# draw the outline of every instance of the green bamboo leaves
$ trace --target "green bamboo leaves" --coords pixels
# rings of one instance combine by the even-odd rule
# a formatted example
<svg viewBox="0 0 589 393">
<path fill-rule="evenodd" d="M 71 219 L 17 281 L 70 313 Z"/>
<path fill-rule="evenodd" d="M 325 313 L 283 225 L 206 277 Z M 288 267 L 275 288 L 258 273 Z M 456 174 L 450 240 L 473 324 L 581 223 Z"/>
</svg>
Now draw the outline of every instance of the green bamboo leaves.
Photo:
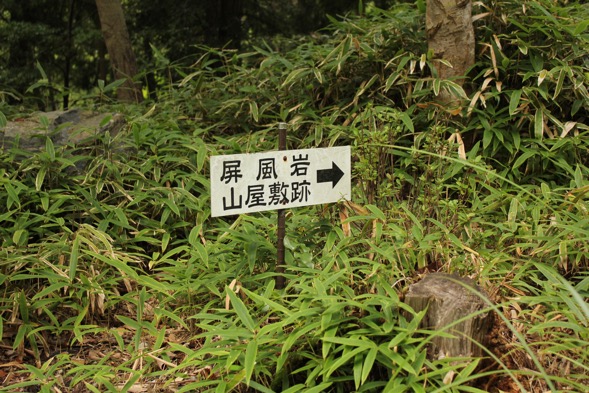
<svg viewBox="0 0 589 393">
<path fill-rule="evenodd" d="M 11 342 L 27 364 L 27 380 L 3 389 L 86 390 L 96 392 L 141 391 L 155 380 L 177 392 L 225 392 L 252 390 L 263 392 L 481 392 L 481 379 L 493 375 L 511 380 L 523 392 L 525 378 L 564 390 L 583 391 L 588 372 L 589 280 L 586 274 L 589 259 L 587 137 L 587 8 L 541 0 L 534 2 L 502 2 L 496 9 L 477 3 L 481 48 L 476 69 L 470 70 L 467 93 L 455 83 L 431 76 L 418 9 L 405 1 L 389 11 L 371 8 L 367 17 L 335 22 L 328 34 L 321 32 L 306 41 L 270 42 L 247 53 L 202 49 L 203 56 L 191 68 L 174 70 L 185 79 L 167 90 L 155 107 L 128 108 L 128 123 L 119 135 L 95 137 L 82 145 L 57 146 L 50 132 L 42 130 L 40 150 L 32 152 L 6 147 L 0 151 L 0 285 L 5 293 L 0 301 L 0 335 Z M 323 207 L 298 209 L 287 213 L 287 289 L 276 292 L 274 283 L 276 225 L 273 213 L 214 219 L 210 217 L 209 157 L 213 154 L 274 150 L 276 122 L 289 122 L 289 142 L 305 147 L 352 144 L 354 157 L 354 200 Z M 402 302 L 403 291 L 427 268 L 472 275 L 506 301 L 496 306 L 511 350 L 496 359 L 497 367 L 481 373 L 478 359 L 427 359 L 427 345 L 439 333 L 418 328 L 423 313 L 417 315 Z M 66 352 L 56 355 L 53 337 L 70 338 L 57 349 L 76 346 L 87 353 L 85 365 Z M 460 108 L 445 108 L 434 101 L 446 89 L 465 99 Z M 510 369 L 511 353 L 522 353 L 535 364 L 534 370 Z M 103 357 L 87 351 L 93 343 L 110 349 Z M 0 108 L 0 132 L 12 114 Z M 221 59 L 223 71 L 212 69 L 213 59 Z M 562 364 L 565 372 L 545 365 Z"/>
<path fill-rule="evenodd" d="M 227 287 L 226 292 L 228 297 L 229 297 L 231 305 L 236 313 L 239 319 L 246 328 L 253 334 L 255 334 L 258 328 L 244 303 L 235 293 L 232 289 L 228 288 Z"/>
<path fill-rule="evenodd" d="M 227 295 L 230 300 L 230 303 L 237 316 L 241 322 L 252 334 L 250 337 L 245 350 L 244 367 L 244 375 L 245 383 L 249 385 L 253 375 L 258 353 L 258 343 L 256 338 L 256 334 L 259 328 L 250 314 L 247 308 L 243 302 L 235 293 L 231 288 L 227 287 L 226 290 Z"/>
</svg>

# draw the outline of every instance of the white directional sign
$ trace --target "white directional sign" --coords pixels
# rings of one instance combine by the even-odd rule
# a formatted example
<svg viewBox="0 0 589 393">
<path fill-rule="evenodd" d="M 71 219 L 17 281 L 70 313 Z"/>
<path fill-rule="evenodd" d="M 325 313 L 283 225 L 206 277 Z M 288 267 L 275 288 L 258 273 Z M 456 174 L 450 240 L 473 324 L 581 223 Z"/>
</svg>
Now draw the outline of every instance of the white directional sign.
<svg viewBox="0 0 589 393">
<path fill-rule="evenodd" d="M 296 207 L 335 202 L 344 199 L 349 200 L 351 196 L 351 150 L 349 146 L 341 147 L 272 151 L 260 153 L 212 156 L 210 161 L 211 169 L 211 208 L 213 217 Z"/>
</svg>

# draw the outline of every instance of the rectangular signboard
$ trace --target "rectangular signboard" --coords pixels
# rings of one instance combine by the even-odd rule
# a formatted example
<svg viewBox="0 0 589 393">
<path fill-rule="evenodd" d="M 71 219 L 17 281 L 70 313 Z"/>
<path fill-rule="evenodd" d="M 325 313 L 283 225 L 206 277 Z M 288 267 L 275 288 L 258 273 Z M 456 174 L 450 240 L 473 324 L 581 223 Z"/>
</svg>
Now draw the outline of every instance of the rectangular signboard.
<svg viewBox="0 0 589 393">
<path fill-rule="evenodd" d="M 347 200 L 351 199 L 351 150 L 349 146 L 339 147 L 273 151 L 259 153 L 212 156 L 210 161 L 211 171 L 211 208 L 213 217 L 296 207 L 336 202 L 343 199 Z"/>
</svg>

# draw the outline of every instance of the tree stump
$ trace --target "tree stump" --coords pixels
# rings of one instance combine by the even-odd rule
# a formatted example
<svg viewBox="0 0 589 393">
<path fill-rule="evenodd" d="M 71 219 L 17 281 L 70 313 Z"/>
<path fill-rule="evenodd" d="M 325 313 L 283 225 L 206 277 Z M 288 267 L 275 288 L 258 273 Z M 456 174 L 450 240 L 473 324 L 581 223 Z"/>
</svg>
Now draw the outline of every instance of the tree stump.
<svg viewBox="0 0 589 393">
<path fill-rule="evenodd" d="M 404 302 L 418 312 L 427 309 L 425 316 L 421 321 L 420 327 L 428 330 L 448 332 L 454 337 L 434 336 L 428 354 L 431 360 L 446 357 L 483 357 L 483 351 L 479 344 L 485 345 L 484 340 L 492 321 L 490 311 L 480 312 L 487 307 L 484 294 L 476 285 L 473 280 L 455 275 L 442 273 L 433 273 L 427 275 L 419 282 L 410 286 Z"/>
</svg>

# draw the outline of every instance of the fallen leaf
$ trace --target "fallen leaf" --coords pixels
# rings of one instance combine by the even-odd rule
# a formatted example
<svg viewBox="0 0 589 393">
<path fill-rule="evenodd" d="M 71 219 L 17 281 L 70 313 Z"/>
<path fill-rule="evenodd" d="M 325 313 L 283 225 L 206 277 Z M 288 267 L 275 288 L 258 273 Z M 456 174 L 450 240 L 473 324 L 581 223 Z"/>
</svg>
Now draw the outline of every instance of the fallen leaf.
<svg viewBox="0 0 589 393">
<path fill-rule="evenodd" d="M 148 392 L 150 387 L 144 384 L 134 384 L 125 391 L 132 393 L 137 393 Z M 117 388 L 119 389 L 123 389 L 124 387 L 124 385 L 118 385 Z"/>
<path fill-rule="evenodd" d="M 343 232 L 344 232 L 344 236 L 348 237 L 351 236 L 351 228 L 350 224 L 347 220 L 348 216 L 347 212 L 343 206 L 340 209 L 339 214 Z"/>
<path fill-rule="evenodd" d="M 443 379 L 443 383 L 446 385 L 450 384 L 452 382 L 455 375 L 455 371 L 451 370 L 447 372 Z"/>
</svg>

